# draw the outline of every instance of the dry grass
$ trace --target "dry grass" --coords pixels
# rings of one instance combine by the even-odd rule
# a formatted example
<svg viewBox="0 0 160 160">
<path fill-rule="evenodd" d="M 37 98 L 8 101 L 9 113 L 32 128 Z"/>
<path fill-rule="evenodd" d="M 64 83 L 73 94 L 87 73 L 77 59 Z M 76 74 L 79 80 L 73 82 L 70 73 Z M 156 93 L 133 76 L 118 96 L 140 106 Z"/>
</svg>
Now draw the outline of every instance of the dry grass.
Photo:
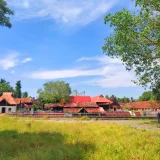
<svg viewBox="0 0 160 160">
<path fill-rule="evenodd" d="M 71 122 L 40 122 L 29 119 L 28 120 L 16 118 L 9 118 L 5 117 L 0 120 L 0 160 L 133 160 L 160 160 L 160 133 L 156 132 L 152 132 L 144 130 L 137 130 L 127 126 L 123 126 L 119 124 L 113 123 L 109 123 L 97 122 L 93 123 Z"/>
</svg>

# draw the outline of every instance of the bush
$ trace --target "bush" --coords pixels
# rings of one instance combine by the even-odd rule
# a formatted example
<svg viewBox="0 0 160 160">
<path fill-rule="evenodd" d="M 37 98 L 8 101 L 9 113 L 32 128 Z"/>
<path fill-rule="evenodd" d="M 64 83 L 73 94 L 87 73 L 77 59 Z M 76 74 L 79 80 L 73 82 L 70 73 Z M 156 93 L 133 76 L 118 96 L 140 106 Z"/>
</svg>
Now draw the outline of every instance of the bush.
<svg viewBox="0 0 160 160">
<path fill-rule="evenodd" d="M 87 116 L 84 116 L 79 119 L 84 120 L 86 120 L 87 121 L 91 119 Z"/>
</svg>

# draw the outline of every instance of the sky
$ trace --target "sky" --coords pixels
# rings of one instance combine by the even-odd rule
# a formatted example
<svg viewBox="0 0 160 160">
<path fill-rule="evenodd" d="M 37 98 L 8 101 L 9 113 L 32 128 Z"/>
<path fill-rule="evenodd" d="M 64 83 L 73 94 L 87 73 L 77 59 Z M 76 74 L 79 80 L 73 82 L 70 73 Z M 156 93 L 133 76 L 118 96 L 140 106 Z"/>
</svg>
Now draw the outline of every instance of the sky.
<svg viewBox="0 0 160 160">
<path fill-rule="evenodd" d="M 124 66 L 119 59 L 112 59 L 103 54 L 102 47 L 104 44 L 104 39 L 112 33 L 112 28 L 110 28 L 109 24 L 104 24 L 104 16 L 109 13 L 114 13 L 125 8 L 133 11 L 135 8 L 132 0 L 52 0 L 7 0 L 8 6 L 14 10 L 15 15 L 11 17 L 12 28 L 0 27 L 0 78 L 4 78 L 14 86 L 17 80 L 21 80 L 22 86 L 22 91 L 28 91 L 30 96 L 37 97 L 37 90 L 43 87 L 43 84 L 49 81 L 53 81 L 62 80 L 70 84 L 72 90 L 77 89 L 80 95 L 84 90 L 86 95 L 94 96 L 102 94 L 103 95 L 115 95 L 120 98 L 124 96 L 138 98 L 145 90 L 141 87 L 136 85 L 131 81 L 136 79 L 135 73 L 126 71 Z"/>
</svg>

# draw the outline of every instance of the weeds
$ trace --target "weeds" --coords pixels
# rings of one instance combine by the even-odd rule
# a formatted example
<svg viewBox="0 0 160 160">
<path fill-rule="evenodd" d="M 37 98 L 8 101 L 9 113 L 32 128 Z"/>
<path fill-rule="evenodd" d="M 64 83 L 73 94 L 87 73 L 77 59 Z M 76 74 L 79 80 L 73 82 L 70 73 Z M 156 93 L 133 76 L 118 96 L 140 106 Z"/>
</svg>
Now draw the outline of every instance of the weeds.
<svg viewBox="0 0 160 160">
<path fill-rule="evenodd" d="M 109 160 L 132 160 L 130 159 L 139 160 L 159 160 L 160 150 L 160 133 L 156 132 L 152 132 L 147 130 L 138 130 L 127 126 L 123 126 L 119 124 L 113 123 L 108 123 L 98 122 L 94 123 L 74 122 L 66 123 L 68 122 L 59 122 L 37 121 L 29 121 L 22 118 L 17 119 L 5 117 L 0 120 L 0 160 L 38 160 L 36 159 L 45 160 Z"/>
</svg>

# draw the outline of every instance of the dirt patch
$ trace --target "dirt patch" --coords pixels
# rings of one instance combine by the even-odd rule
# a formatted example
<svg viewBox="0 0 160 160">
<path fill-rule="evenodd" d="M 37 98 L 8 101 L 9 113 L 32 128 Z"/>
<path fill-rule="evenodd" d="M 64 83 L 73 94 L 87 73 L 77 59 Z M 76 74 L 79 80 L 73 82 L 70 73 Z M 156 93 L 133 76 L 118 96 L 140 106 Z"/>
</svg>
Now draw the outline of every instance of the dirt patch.
<svg viewBox="0 0 160 160">
<path fill-rule="evenodd" d="M 107 122 L 113 122 L 124 125 L 131 126 L 133 128 L 140 129 L 144 129 L 152 131 L 160 131 L 160 123 L 156 123 L 158 122 L 154 120 L 114 120 L 112 121 L 104 121 Z"/>
</svg>

